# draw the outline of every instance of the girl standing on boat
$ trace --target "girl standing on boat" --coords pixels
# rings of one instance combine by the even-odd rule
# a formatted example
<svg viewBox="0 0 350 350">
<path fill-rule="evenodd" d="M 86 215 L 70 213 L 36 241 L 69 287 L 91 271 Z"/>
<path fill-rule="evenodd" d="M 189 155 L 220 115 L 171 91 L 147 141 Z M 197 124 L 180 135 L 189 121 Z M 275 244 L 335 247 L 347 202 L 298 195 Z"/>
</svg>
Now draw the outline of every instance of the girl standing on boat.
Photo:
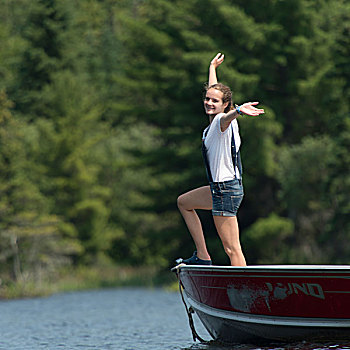
<svg viewBox="0 0 350 350">
<path fill-rule="evenodd" d="M 224 60 L 224 55 L 219 52 L 210 63 L 209 72 L 209 80 L 204 100 L 204 108 L 209 120 L 209 126 L 203 131 L 202 149 L 208 177 L 209 185 L 192 190 L 179 196 L 177 201 L 178 207 L 193 238 L 196 248 L 192 257 L 178 261 L 186 264 L 211 265 L 211 258 L 208 252 L 201 223 L 195 209 L 212 210 L 214 222 L 225 251 L 230 258 L 231 266 L 247 266 L 241 247 L 239 237 L 239 229 L 236 214 L 243 198 L 242 169 L 239 150 L 241 142 L 236 118 L 241 115 L 257 116 L 264 113 L 263 109 L 256 108 L 257 102 L 248 102 L 236 107 L 232 106 L 232 94 L 230 88 L 217 81 L 216 69 Z"/>
</svg>

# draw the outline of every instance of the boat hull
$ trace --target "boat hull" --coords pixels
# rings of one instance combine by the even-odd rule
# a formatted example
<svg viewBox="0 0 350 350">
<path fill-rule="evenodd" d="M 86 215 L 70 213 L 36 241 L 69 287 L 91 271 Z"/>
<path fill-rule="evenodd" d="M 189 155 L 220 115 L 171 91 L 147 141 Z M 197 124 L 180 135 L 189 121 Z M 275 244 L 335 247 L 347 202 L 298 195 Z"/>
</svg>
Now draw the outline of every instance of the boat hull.
<svg viewBox="0 0 350 350">
<path fill-rule="evenodd" d="M 186 265 L 177 267 L 178 278 L 181 284 L 188 304 L 193 308 L 208 331 L 213 338 L 227 343 L 246 342 L 254 342 L 266 340 L 288 341 L 307 340 L 350 340 L 350 268 L 346 266 L 272 266 L 247 267 L 191 266 Z"/>
</svg>

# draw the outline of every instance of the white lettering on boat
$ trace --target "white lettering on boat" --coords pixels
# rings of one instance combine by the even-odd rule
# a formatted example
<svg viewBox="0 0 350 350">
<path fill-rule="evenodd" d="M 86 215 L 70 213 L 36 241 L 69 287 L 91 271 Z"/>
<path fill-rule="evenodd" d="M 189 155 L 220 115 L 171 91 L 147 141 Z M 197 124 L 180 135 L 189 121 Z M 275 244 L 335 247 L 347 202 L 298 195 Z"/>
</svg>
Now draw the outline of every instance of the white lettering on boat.
<svg viewBox="0 0 350 350">
<path fill-rule="evenodd" d="M 279 283 L 274 284 L 266 282 L 269 292 L 273 292 L 273 296 L 277 299 L 283 299 L 292 294 L 300 294 L 300 293 L 325 300 L 325 296 L 321 285 L 312 283 L 301 283 L 303 284 L 295 283 L 289 283 L 285 284 Z"/>
</svg>

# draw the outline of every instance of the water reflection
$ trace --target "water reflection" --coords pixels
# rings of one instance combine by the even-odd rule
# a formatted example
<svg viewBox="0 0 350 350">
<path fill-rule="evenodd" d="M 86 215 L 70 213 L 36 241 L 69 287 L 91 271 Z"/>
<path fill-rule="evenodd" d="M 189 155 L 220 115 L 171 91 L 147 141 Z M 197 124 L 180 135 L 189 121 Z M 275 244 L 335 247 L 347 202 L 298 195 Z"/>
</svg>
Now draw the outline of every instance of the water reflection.
<svg viewBox="0 0 350 350">
<path fill-rule="evenodd" d="M 327 343 L 312 343 L 308 342 L 288 343 L 273 343 L 267 344 L 263 346 L 259 346 L 251 344 L 247 344 L 225 345 L 212 341 L 210 342 L 193 344 L 191 347 L 185 348 L 180 349 L 183 350 L 343 350 L 350 349 L 350 342 L 348 341 L 340 342 L 336 343 L 332 342 Z"/>
</svg>

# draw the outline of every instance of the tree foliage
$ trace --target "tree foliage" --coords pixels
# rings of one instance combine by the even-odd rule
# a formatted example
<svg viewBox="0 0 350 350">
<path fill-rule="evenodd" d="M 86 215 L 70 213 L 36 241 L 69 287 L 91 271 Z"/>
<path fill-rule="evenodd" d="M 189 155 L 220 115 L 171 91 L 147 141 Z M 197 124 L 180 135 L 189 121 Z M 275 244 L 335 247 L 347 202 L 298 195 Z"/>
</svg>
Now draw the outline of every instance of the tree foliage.
<svg viewBox="0 0 350 350">
<path fill-rule="evenodd" d="M 346 243 L 350 234 L 349 213 L 350 178 L 349 171 L 350 124 L 349 119 L 350 86 L 349 55 L 350 5 L 344 0 L 297 0 L 291 1 L 257 0 L 247 2 L 242 0 L 157 0 L 105 1 L 32 0 L 29 7 L 21 0 L 0 2 L 0 146 L 0 255 L 2 276 L 21 278 L 26 274 L 37 277 L 66 265 L 90 264 L 107 260 L 119 264 L 155 264 L 168 267 L 178 255 L 191 254 L 193 245 L 176 206 L 177 195 L 207 182 L 200 151 L 201 131 L 208 123 L 201 102 L 209 61 L 218 51 L 225 54 L 225 63 L 218 70 L 219 80 L 233 88 L 235 104 L 258 99 L 267 112 L 262 118 L 240 118 L 244 173 L 245 197 L 239 216 L 243 244 L 249 263 L 346 263 L 350 253 Z M 214 262 L 227 263 L 209 214 L 200 212 Z M 262 248 L 271 247 L 271 253 Z"/>
</svg>

